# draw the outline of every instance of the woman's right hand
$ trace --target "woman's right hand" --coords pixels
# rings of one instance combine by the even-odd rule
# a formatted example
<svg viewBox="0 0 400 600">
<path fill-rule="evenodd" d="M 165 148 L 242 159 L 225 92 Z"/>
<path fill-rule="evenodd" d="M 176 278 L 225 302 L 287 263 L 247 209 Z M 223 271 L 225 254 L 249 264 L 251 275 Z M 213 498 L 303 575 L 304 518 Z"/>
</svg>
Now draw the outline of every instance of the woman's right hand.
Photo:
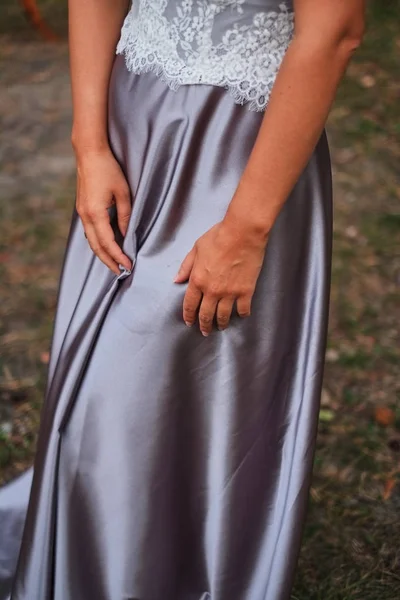
<svg viewBox="0 0 400 600">
<path fill-rule="evenodd" d="M 116 241 L 110 222 L 108 210 L 115 203 L 117 211 L 118 226 L 123 236 L 126 234 L 132 207 L 130 190 L 124 175 L 110 148 L 98 151 L 89 150 L 77 156 L 77 185 L 76 208 L 82 221 L 86 237 L 91 248 L 98 258 L 114 272 L 120 274 L 119 263 L 129 270 L 133 267 L 131 261 L 124 253 Z"/>
</svg>

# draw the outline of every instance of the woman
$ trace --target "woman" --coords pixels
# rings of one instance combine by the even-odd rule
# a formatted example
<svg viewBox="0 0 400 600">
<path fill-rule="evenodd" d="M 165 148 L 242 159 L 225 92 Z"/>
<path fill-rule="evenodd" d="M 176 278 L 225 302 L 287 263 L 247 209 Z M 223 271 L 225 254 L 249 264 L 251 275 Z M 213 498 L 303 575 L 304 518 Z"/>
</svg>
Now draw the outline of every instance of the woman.
<svg viewBox="0 0 400 600">
<path fill-rule="evenodd" d="M 48 382 L 30 502 L 12 600 L 274 600 L 289 599 L 301 537 L 313 458 L 326 339 L 331 251 L 331 177 L 324 123 L 346 65 L 363 36 L 363 0 L 295 0 L 293 5 L 276 0 L 136 0 L 129 12 L 126 0 L 70 0 L 70 50 L 74 115 L 72 139 L 77 159 L 77 196 L 61 279 Z"/>
</svg>

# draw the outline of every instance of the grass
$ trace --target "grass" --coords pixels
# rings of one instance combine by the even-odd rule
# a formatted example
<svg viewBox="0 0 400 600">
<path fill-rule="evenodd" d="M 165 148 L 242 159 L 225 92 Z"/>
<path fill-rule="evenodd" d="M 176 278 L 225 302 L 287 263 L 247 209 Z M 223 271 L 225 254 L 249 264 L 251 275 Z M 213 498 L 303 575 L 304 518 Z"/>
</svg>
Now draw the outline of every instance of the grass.
<svg viewBox="0 0 400 600">
<path fill-rule="evenodd" d="M 394 600 L 400 597 L 400 525 L 398 517 L 400 506 L 400 417 L 398 408 L 400 395 L 400 349 L 399 338 L 400 302 L 400 222 L 398 172 L 400 153 L 400 116 L 398 62 L 400 43 L 400 3 L 394 2 L 369 2 L 369 26 L 365 40 L 341 86 L 328 126 L 335 168 L 335 224 L 330 333 L 325 374 L 325 404 L 323 408 L 331 416 L 320 423 L 309 511 L 292 600 Z M 380 423 L 379 409 L 390 416 L 389 423 Z"/>
</svg>

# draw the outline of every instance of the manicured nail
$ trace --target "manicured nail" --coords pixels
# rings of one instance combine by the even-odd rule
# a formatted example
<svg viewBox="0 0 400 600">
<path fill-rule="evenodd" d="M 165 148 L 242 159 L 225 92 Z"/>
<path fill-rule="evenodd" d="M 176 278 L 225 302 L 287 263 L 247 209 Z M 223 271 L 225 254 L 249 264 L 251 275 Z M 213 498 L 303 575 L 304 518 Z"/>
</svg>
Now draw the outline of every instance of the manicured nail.
<svg viewBox="0 0 400 600">
<path fill-rule="evenodd" d="M 127 268 L 124 264 L 120 263 L 119 266 L 119 274 L 126 273 L 126 272 L 131 273 L 132 271 L 133 266 L 131 265 L 128 267 Z"/>
<path fill-rule="evenodd" d="M 201 332 L 204 337 L 208 337 L 209 335 L 209 333 L 205 331 L 203 331 Z"/>
<path fill-rule="evenodd" d="M 189 327 L 190 327 L 194 324 L 186 321 L 185 320 L 185 324 Z"/>
</svg>

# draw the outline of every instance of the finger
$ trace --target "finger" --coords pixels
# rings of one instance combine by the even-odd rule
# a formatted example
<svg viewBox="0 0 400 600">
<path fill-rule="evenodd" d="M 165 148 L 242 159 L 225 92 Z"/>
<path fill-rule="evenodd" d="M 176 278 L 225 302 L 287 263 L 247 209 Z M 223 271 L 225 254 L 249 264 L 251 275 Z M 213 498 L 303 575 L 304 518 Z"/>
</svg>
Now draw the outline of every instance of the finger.
<svg viewBox="0 0 400 600">
<path fill-rule="evenodd" d="M 182 283 L 188 280 L 193 267 L 194 262 L 196 254 L 196 249 L 194 246 L 191 251 L 187 255 L 183 261 L 174 280 L 175 283 Z"/>
<path fill-rule="evenodd" d="M 199 320 L 200 330 L 202 334 L 206 337 L 211 333 L 218 299 L 214 297 L 210 296 L 203 296 L 199 311 Z"/>
<path fill-rule="evenodd" d="M 115 200 L 117 211 L 117 216 L 118 226 L 122 235 L 125 237 L 127 230 L 130 218 L 132 208 L 131 197 L 128 187 L 123 189 L 118 191 L 115 195 Z"/>
<path fill-rule="evenodd" d="M 95 230 L 98 242 L 103 252 L 104 252 L 114 261 L 118 264 L 123 265 L 126 269 L 131 270 L 132 264 L 130 260 L 122 251 L 120 247 L 115 240 L 114 234 L 107 212 L 103 214 L 99 215 L 93 220 L 92 224 Z"/>
<path fill-rule="evenodd" d="M 86 236 L 90 247 L 96 256 L 107 266 L 114 272 L 119 275 L 120 271 L 117 263 L 109 257 L 109 256 L 101 247 L 98 241 L 96 233 L 94 228 L 92 224 L 86 222 L 85 229 Z"/>
<path fill-rule="evenodd" d="M 217 306 L 217 311 L 216 315 L 217 319 L 217 324 L 219 329 L 222 330 L 226 329 L 228 326 L 230 321 L 231 315 L 233 309 L 234 299 L 233 297 L 225 297 L 220 300 Z"/>
<path fill-rule="evenodd" d="M 189 283 L 189 285 L 186 291 L 183 303 L 183 318 L 186 325 L 191 326 L 193 325 L 196 319 L 198 310 L 202 297 L 202 293 L 200 289 L 196 287 L 193 283 Z"/>
<path fill-rule="evenodd" d="M 237 311 L 239 316 L 243 318 L 249 317 L 251 313 L 251 297 L 247 296 L 242 296 L 237 299 Z"/>
</svg>

